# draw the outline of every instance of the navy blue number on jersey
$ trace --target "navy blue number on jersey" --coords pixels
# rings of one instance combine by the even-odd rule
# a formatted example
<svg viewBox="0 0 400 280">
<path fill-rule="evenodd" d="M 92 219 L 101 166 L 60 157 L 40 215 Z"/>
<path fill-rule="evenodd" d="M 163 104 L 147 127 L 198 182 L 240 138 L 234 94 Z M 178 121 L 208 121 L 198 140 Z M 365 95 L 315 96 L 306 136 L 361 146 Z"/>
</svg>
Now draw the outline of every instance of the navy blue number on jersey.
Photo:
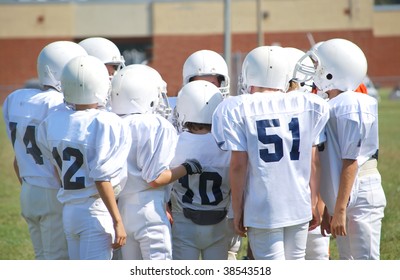
<svg viewBox="0 0 400 280">
<path fill-rule="evenodd" d="M 204 172 L 199 175 L 199 185 L 198 187 L 202 205 L 218 205 L 223 199 L 223 195 L 221 190 L 222 178 L 217 172 Z M 179 182 L 187 190 L 183 196 L 181 200 L 185 203 L 192 203 L 193 201 L 194 194 L 193 190 L 189 187 L 189 176 L 180 177 Z M 212 202 L 207 194 L 207 184 L 208 180 L 212 182 L 212 191 L 214 198 Z"/>
<path fill-rule="evenodd" d="M 53 157 L 61 171 L 62 167 L 62 161 L 66 161 L 70 162 L 73 158 L 74 160 L 65 173 L 63 180 L 63 185 L 64 189 L 68 190 L 72 190 L 83 189 L 85 186 L 85 177 L 76 177 L 74 182 L 72 179 L 75 174 L 80 168 L 83 164 L 83 155 L 79 149 L 68 147 L 63 150 L 63 155 L 62 160 L 55 146 L 52 151 Z"/>
<path fill-rule="evenodd" d="M 35 126 L 27 126 L 26 130 L 24 134 L 23 141 L 26 148 L 26 153 L 31 155 L 33 158 L 36 164 L 42 165 L 44 164 L 43 159 L 42 153 L 36 143 L 36 139 L 35 136 L 36 130 Z M 9 122 L 9 127 L 11 134 L 12 145 L 14 146 L 16 139 L 17 122 Z"/>
<path fill-rule="evenodd" d="M 260 120 L 256 121 L 257 128 L 258 140 L 264 144 L 274 144 L 274 151 L 272 154 L 267 148 L 263 149 L 260 149 L 260 157 L 263 161 L 267 162 L 277 162 L 281 160 L 284 156 L 283 147 L 283 139 L 279 135 L 275 134 L 267 134 L 266 128 L 275 127 L 280 127 L 281 125 L 279 119 L 268 119 L 264 120 Z M 292 118 L 288 125 L 288 128 L 292 135 L 292 147 L 290 153 L 290 160 L 299 160 L 300 154 L 299 150 L 300 142 L 300 134 L 298 118 Z"/>
</svg>

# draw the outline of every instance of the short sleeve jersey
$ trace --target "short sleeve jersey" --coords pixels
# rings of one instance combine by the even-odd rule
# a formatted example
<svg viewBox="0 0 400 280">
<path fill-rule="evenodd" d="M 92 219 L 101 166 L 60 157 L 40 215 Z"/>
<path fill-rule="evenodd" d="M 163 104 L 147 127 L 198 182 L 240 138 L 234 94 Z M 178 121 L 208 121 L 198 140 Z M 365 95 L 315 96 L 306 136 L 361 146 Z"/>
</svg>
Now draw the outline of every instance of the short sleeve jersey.
<svg viewBox="0 0 400 280">
<path fill-rule="evenodd" d="M 128 157 L 128 177 L 126 186 L 121 193 L 121 197 L 147 191 L 168 191 L 168 188 L 158 189 L 151 188 L 148 183 L 155 180 L 163 171 L 170 168 L 170 163 L 173 157 L 177 140 L 177 132 L 173 125 L 167 120 L 161 116 L 156 114 L 131 114 L 123 117 L 123 121 L 130 127 L 132 141 L 132 145 Z"/>
<path fill-rule="evenodd" d="M 37 89 L 19 89 L 8 95 L 3 105 L 3 114 L 7 129 L 7 134 L 12 143 L 19 169 L 20 177 L 28 183 L 36 186 L 56 189 L 60 188 L 60 183 L 56 175 L 54 167 L 48 159 L 44 157 L 36 142 L 37 132 L 38 125 L 44 120 L 47 115 L 56 110 L 65 108 L 63 101 L 63 94 L 55 90 L 51 89 L 44 91 Z"/>
<path fill-rule="evenodd" d="M 321 195 L 327 206 L 330 213 L 333 213 L 338 192 L 343 159 L 350 159 L 357 160 L 359 167 L 363 165 L 366 161 L 376 154 L 379 148 L 378 115 L 378 107 L 376 99 L 367 95 L 351 91 L 347 91 L 340 94 L 328 102 L 330 106 L 330 118 L 326 127 L 326 134 L 327 140 L 320 152 L 321 170 Z M 354 197 L 354 193 L 358 191 L 358 182 L 356 178 L 350 197 Z"/>
<path fill-rule="evenodd" d="M 267 92 L 242 95 L 230 98 L 220 104 L 213 116 L 212 132 L 221 149 L 235 151 L 246 151 L 249 157 L 247 181 L 244 197 L 244 226 L 263 228 L 277 228 L 299 224 L 311 220 L 311 199 L 309 185 L 311 169 L 311 162 L 312 146 L 317 143 L 321 133 L 329 117 L 328 103 L 314 94 L 298 91 L 288 93 L 276 92 Z"/>
<path fill-rule="evenodd" d="M 44 154 L 57 166 L 63 187 L 58 194 L 58 198 L 62 203 L 71 202 L 75 200 L 84 199 L 98 193 L 95 184 L 96 181 L 110 181 L 113 186 L 119 185 L 122 177 L 121 172 L 125 169 L 126 161 L 130 146 L 131 140 L 129 129 L 116 114 L 102 110 L 94 109 L 79 111 L 68 109 L 57 111 L 49 115 L 40 125 L 38 129 L 38 143 Z"/>
<path fill-rule="evenodd" d="M 183 177 L 173 183 L 171 198 L 173 208 L 172 212 L 183 212 L 182 208 L 189 208 L 193 210 L 201 210 L 205 211 L 212 210 L 228 210 L 230 201 L 229 169 L 230 157 L 230 152 L 219 149 L 211 133 L 203 134 L 193 134 L 185 131 L 180 134 L 175 155 L 171 165 L 176 166 L 188 159 L 193 158 L 197 159 L 202 164 L 203 170 L 202 174 L 195 174 Z"/>
</svg>

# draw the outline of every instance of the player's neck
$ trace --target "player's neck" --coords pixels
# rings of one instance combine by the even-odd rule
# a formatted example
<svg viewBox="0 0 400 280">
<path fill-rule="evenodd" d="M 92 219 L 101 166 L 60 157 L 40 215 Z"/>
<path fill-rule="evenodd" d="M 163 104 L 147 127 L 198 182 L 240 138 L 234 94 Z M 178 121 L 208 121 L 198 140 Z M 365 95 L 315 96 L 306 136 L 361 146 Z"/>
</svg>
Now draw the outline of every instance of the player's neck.
<svg viewBox="0 0 400 280">
<path fill-rule="evenodd" d="M 75 109 L 76 111 L 80 111 L 90 109 L 96 109 L 98 108 L 98 104 L 75 104 Z"/>
<path fill-rule="evenodd" d="M 205 134 L 210 133 L 210 130 L 209 130 L 205 128 L 200 128 L 202 129 L 195 129 L 195 130 L 193 129 L 189 131 L 190 133 L 195 134 Z"/>
</svg>

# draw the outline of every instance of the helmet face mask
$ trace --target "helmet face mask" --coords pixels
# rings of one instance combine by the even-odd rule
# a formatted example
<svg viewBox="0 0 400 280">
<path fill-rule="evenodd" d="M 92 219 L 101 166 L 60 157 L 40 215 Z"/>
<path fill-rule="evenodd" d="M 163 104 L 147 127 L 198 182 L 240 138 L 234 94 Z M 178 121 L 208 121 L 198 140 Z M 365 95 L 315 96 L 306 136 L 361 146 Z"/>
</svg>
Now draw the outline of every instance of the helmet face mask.
<svg viewBox="0 0 400 280">
<path fill-rule="evenodd" d="M 73 59 L 67 63 L 62 72 L 61 79 L 61 84 L 65 100 L 68 104 L 77 105 L 97 104 L 99 108 L 106 106 L 109 98 L 111 84 L 108 77 L 108 72 L 105 66 L 98 58 L 91 56 L 80 56 Z"/>
<path fill-rule="evenodd" d="M 141 64 L 132 64 L 121 69 L 112 80 L 111 103 L 112 111 L 120 115 L 140 113 L 140 114 L 149 113 L 151 114 L 156 113 L 165 116 L 163 113 L 171 111 L 166 97 L 167 89 L 167 85 L 158 72 L 153 68 L 149 66 Z"/>
<path fill-rule="evenodd" d="M 37 60 L 37 72 L 39 81 L 42 86 L 48 86 L 52 87 L 61 92 L 61 84 L 60 80 L 62 71 L 65 65 L 73 58 L 78 56 L 87 55 L 87 53 L 82 47 L 77 44 L 73 42 L 67 41 L 57 41 L 49 44 L 44 47 L 39 54 Z"/>
<path fill-rule="evenodd" d="M 220 83 L 219 88 L 224 97 L 229 96 L 230 82 L 227 64 L 222 56 L 216 52 L 209 50 L 200 50 L 191 54 L 186 60 L 184 64 L 182 73 L 183 77 L 183 85 L 185 85 L 190 82 L 191 82 L 194 77 L 211 76 L 218 76 L 218 78 L 221 82 Z"/>
<path fill-rule="evenodd" d="M 212 124 L 212 115 L 216 108 L 224 99 L 218 87 L 207 81 L 198 80 L 185 84 L 179 92 L 177 98 L 176 109 L 175 111 L 179 127 L 185 127 L 185 123 Z"/>
<path fill-rule="evenodd" d="M 311 69 L 312 73 L 316 72 L 315 71 L 314 65 L 310 57 L 305 53 L 301 50 L 296 48 L 290 47 L 285 47 L 284 49 L 287 54 L 288 61 L 289 65 L 288 73 L 290 81 L 292 81 L 298 84 L 300 90 L 304 90 L 311 91 L 312 82 L 308 82 L 312 79 L 312 74 L 300 72 L 295 68 L 299 65 L 304 65 L 307 69 Z M 305 89 L 309 86 L 309 90 Z"/>
</svg>

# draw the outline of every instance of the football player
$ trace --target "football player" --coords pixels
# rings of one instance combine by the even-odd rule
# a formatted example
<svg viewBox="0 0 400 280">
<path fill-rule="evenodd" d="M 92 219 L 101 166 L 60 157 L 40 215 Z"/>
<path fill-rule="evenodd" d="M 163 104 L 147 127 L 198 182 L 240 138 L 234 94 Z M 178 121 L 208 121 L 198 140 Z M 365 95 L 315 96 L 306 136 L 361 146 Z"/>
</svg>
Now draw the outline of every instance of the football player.
<svg viewBox="0 0 400 280">
<path fill-rule="evenodd" d="M 37 128 L 41 121 L 51 112 L 65 108 L 64 97 L 61 91 L 60 77 L 62 69 L 69 60 L 77 56 L 86 55 L 86 51 L 77 44 L 69 41 L 56 41 L 45 46 L 38 55 L 37 62 L 37 73 L 42 89 L 19 89 L 7 96 L 3 106 L 3 113 L 8 136 L 12 143 L 15 154 L 14 167 L 21 184 L 20 202 L 22 215 L 27 222 L 36 259 L 68 259 L 67 243 L 64 234 L 62 220 L 62 206 L 57 197 L 61 184 L 52 164 L 42 153 L 37 144 Z"/>
<path fill-rule="evenodd" d="M 171 197 L 172 211 L 174 222 L 172 229 L 173 245 L 173 260 L 195 260 L 199 259 L 206 260 L 227 260 L 231 239 L 227 218 L 227 213 L 230 202 L 229 169 L 230 153 L 220 150 L 211 134 L 212 115 L 216 107 L 223 101 L 223 97 L 219 89 L 211 83 L 203 80 L 197 80 L 184 85 L 178 95 L 176 109 L 178 121 L 185 130 L 180 134 L 174 158 L 170 164 L 174 166 L 186 158 L 192 156 L 202 162 L 203 173 L 183 177 L 173 184 Z"/>
<path fill-rule="evenodd" d="M 320 153 L 321 167 L 321 196 L 326 205 L 326 214 L 321 225 L 323 233 L 331 233 L 336 240 L 340 259 L 380 259 L 380 242 L 382 221 L 386 204 L 386 199 L 381 183 L 381 176 L 377 168 L 378 151 L 379 147 L 378 118 L 378 108 L 376 99 L 368 95 L 355 92 L 356 88 L 361 84 L 367 73 L 367 61 L 365 55 L 359 46 L 348 40 L 337 38 L 324 41 L 316 50 L 312 50 L 307 54 L 316 61 L 313 78 L 316 87 L 327 94 L 329 99 L 330 115 L 326 130 L 327 140 Z"/>
<path fill-rule="evenodd" d="M 115 113 L 102 110 L 109 97 L 110 85 L 109 75 L 106 67 L 102 61 L 95 57 L 87 55 L 75 57 L 66 64 L 61 75 L 61 85 L 65 100 L 69 106 L 68 110 L 59 110 L 49 115 L 38 127 L 38 144 L 44 155 L 48 157 L 56 167 L 63 186 L 59 191 L 58 197 L 63 206 L 63 223 L 68 245 L 69 259 L 96 260 L 111 260 L 113 249 L 119 248 L 126 243 L 126 232 L 116 202 L 116 198 L 123 187 L 121 180 L 124 176 L 127 155 L 130 147 L 131 139 L 128 128 Z"/>
<path fill-rule="evenodd" d="M 113 112 L 122 117 L 123 122 L 129 126 L 132 139 L 132 144 L 128 153 L 128 175 L 127 182 L 118 199 L 118 204 L 128 235 L 126 244 L 121 250 L 123 260 L 167 260 L 172 259 L 171 223 L 167 214 L 167 205 L 170 195 L 170 189 L 169 184 L 183 176 L 190 174 L 201 173 L 201 166 L 196 160 L 184 159 L 176 168 L 170 169 L 170 163 L 174 154 L 177 138 L 177 132 L 171 123 L 162 116 L 157 113 L 160 100 L 160 92 L 166 91 L 166 84 L 160 75 L 154 68 L 140 64 L 132 64 L 120 70 L 112 80 L 111 106 Z"/>
<path fill-rule="evenodd" d="M 241 79 L 241 89 L 245 94 L 232 97 L 223 102 L 215 111 L 212 124 L 212 132 L 221 149 L 231 151 L 230 176 L 235 231 L 242 236 L 247 236 L 255 259 L 304 259 L 309 223 L 316 214 L 312 210 L 312 190 L 309 185 L 313 145 L 327 122 L 329 115 L 328 104 L 317 96 L 299 91 L 287 92 L 289 79 L 287 57 L 282 47 L 263 46 L 256 48 L 249 52 L 242 64 Z"/>
<path fill-rule="evenodd" d="M 193 52 L 185 61 L 182 71 L 183 86 L 190 82 L 197 80 L 204 80 L 212 83 L 219 88 L 220 91 L 224 98 L 228 98 L 230 95 L 230 85 L 229 70 L 226 62 L 220 54 L 212 50 L 204 49 Z M 230 248 L 228 252 L 228 259 L 232 260 L 236 260 L 236 256 L 241 246 L 241 237 L 235 234 L 233 227 L 233 212 L 230 204 L 228 211 L 228 223 L 231 227 L 232 239 Z M 176 117 L 172 119 L 179 132 L 182 130 L 181 124 L 178 122 Z"/>
</svg>

